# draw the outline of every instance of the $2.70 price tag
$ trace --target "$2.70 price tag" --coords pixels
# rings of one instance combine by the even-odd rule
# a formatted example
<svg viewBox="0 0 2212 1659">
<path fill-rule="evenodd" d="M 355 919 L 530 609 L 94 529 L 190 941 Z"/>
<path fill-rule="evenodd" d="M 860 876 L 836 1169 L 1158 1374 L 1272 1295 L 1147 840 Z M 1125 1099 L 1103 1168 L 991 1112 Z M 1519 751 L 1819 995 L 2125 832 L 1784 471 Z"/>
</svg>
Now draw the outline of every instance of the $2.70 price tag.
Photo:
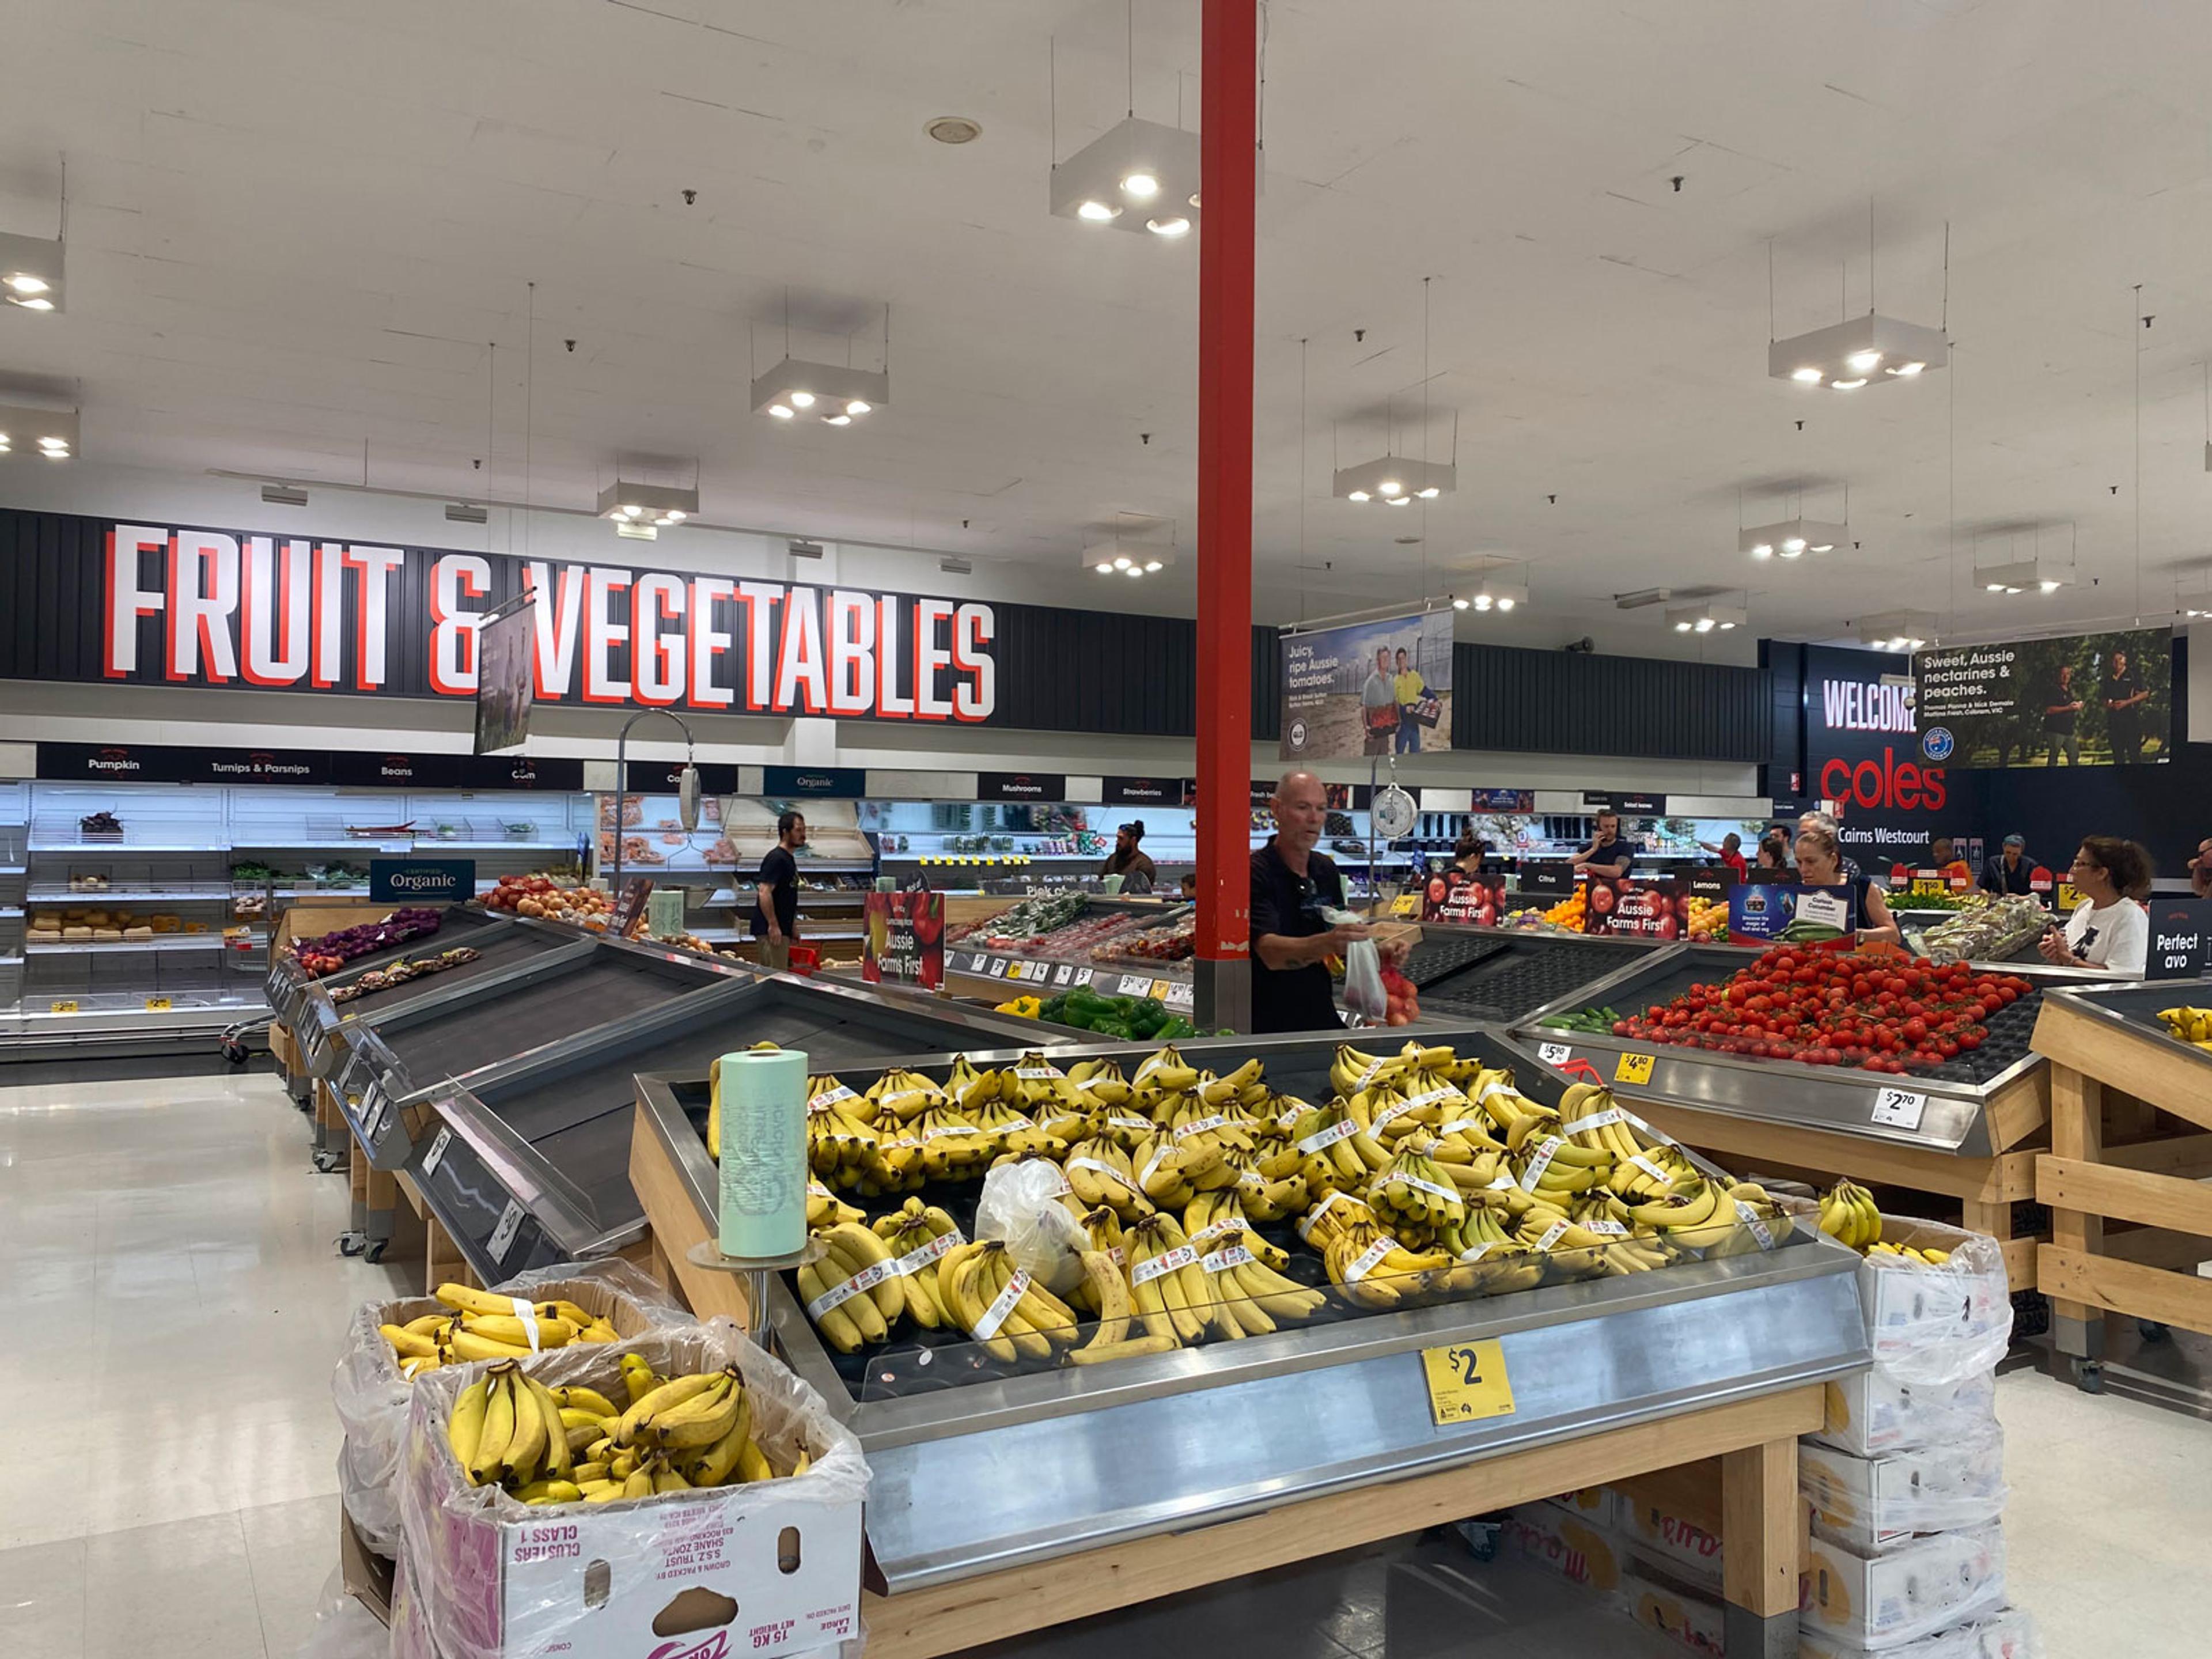
<svg viewBox="0 0 2212 1659">
<path fill-rule="evenodd" d="M 1513 1413 L 1516 1407 L 1500 1343 L 1496 1340 L 1483 1340 L 1424 1349 L 1420 1356 L 1434 1424 L 1441 1428 Z"/>
<path fill-rule="evenodd" d="M 1640 1085 L 1649 1084 L 1656 1058 L 1650 1053 L 1622 1053 L 1616 1065 L 1615 1081 L 1633 1085 Z"/>
<path fill-rule="evenodd" d="M 1887 1085 L 1879 1091 L 1871 1111 L 1871 1119 L 1874 1123 L 1913 1131 L 1919 1127 L 1927 1103 L 1927 1096 L 1923 1093 Z"/>
</svg>

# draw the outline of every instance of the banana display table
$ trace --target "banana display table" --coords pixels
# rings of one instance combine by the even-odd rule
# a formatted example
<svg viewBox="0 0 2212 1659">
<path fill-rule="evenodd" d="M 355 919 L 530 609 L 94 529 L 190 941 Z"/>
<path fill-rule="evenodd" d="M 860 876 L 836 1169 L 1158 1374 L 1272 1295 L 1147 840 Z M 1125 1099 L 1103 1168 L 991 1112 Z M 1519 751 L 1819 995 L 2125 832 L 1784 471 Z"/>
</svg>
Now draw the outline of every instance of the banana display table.
<svg viewBox="0 0 2212 1659">
<path fill-rule="evenodd" d="M 2197 1047 L 2160 1019 L 2160 1010 L 2212 1007 L 2212 980 L 2073 988 L 2047 996 L 2034 1032 L 2035 1048 L 2052 1062 L 2053 1120 L 2051 1151 L 2038 1160 L 2038 1194 L 2053 1213 L 2052 1239 L 2040 1249 L 2042 1284 L 2053 1298 L 2054 1345 L 2075 1361 L 2077 1381 L 2088 1392 L 2100 1390 L 2107 1312 L 2212 1334 L 2212 1285 L 2198 1274 L 2198 1264 L 2212 1258 L 2212 1194 L 2203 1182 L 2212 1172 L 2212 1049 Z"/>
<path fill-rule="evenodd" d="M 918 1332 L 848 1355 L 823 1345 L 787 1275 L 769 1280 L 768 1340 L 859 1434 L 875 1473 L 867 1519 L 873 1593 L 865 1611 L 872 1655 L 921 1659 L 1525 1501 L 1718 1459 L 1732 1654 L 1795 1655 L 1800 1527 L 1795 1439 L 1822 1422 L 1822 1383 L 1863 1368 L 1868 1359 L 1852 1254 L 1805 1224 L 1737 1255 L 1713 1250 L 1656 1269 L 1370 1312 L 1340 1298 L 1309 1324 L 1093 1365 L 1002 1364 L 957 1330 Z M 737 1280 L 688 1260 L 714 1233 L 717 1172 L 703 1143 L 709 1096 L 704 1076 L 640 1073 L 629 1173 L 654 1239 L 653 1261 L 701 1312 L 746 1317 Z M 1332 1039 L 1296 1035 L 1183 1044 L 1188 1063 L 1226 1073 L 1257 1057 L 1274 1088 L 1326 1100 Z M 858 1091 L 901 1068 L 946 1076 L 953 1054 L 838 1064 L 838 1079 Z M 1501 1038 L 1479 1028 L 1421 1034 L 1492 1065 L 1514 1057 Z M 1133 1067 L 1149 1048 L 1056 1049 L 1055 1064 L 1112 1053 Z M 967 1055 L 977 1066 L 1015 1064 L 1018 1050 Z M 1559 1086 L 1531 1079 L 1529 1097 L 1554 1105 Z M 886 1212 L 901 1199 L 855 1200 Z"/>
</svg>

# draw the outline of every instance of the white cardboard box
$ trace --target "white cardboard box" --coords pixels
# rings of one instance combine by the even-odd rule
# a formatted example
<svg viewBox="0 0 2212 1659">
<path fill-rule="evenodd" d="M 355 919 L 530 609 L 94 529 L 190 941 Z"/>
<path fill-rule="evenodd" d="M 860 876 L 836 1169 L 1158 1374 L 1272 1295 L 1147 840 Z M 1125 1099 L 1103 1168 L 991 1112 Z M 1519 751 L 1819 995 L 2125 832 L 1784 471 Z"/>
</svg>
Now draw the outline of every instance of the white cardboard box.
<svg viewBox="0 0 2212 1659">
<path fill-rule="evenodd" d="M 1799 1488 L 1813 1506 L 1814 1528 L 1866 1554 L 1885 1551 L 1916 1534 L 1948 1531 L 1996 1521 L 2008 1494 L 2003 1476 L 2002 1431 L 1990 1424 L 1978 1434 L 1935 1446 L 1905 1449 L 1872 1459 L 1810 1443 L 1800 1444 Z"/>
<path fill-rule="evenodd" d="M 1624 1612 L 1643 1627 L 1664 1633 L 1693 1652 L 1718 1656 L 1724 1653 L 1726 1611 L 1718 1598 L 1659 1582 L 1632 1571 L 1624 1577 L 1619 1596 Z"/>
<path fill-rule="evenodd" d="M 1649 1501 L 1638 1501 L 1626 1492 L 1617 1492 L 1621 1528 L 1632 1553 L 1661 1565 L 1691 1585 L 1719 1590 L 1723 1582 L 1721 1539 L 1694 1522 L 1674 1514 Z"/>
<path fill-rule="evenodd" d="M 1815 1534 L 1808 1547 L 1801 1595 L 1801 1616 L 1808 1628 L 1854 1646 L 1883 1650 L 1918 1640 L 2001 1608 L 2006 1601 L 2001 1528 L 1994 1524 L 1978 1528 L 1921 1537 L 1885 1555 L 1864 1556 L 1836 1540 Z"/>
<path fill-rule="evenodd" d="M 1572 1581 L 1609 1594 L 1620 1586 L 1625 1556 L 1617 1537 L 1551 1502 L 1517 1506 L 1504 1518 L 1504 1539 L 1521 1552 Z"/>
<path fill-rule="evenodd" d="M 1988 1237 L 1913 1218 L 1882 1216 L 1882 1237 L 1890 1243 L 1929 1248 L 1948 1254 L 1950 1260 L 1940 1267 L 1874 1255 L 1863 1259 L 1858 1270 L 1861 1299 L 1875 1362 L 1906 1382 L 1953 1382 L 1995 1369 L 2008 1346 L 2013 1316 L 2002 1249 Z"/>
<path fill-rule="evenodd" d="M 1995 1422 L 1995 1376 L 1984 1372 L 1954 1384 L 1904 1382 L 1880 1366 L 1826 1385 L 1826 1419 L 1823 1430 L 1811 1439 L 1863 1455 L 1875 1455 L 1908 1447 L 1931 1445 L 1977 1434 Z"/>
<path fill-rule="evenodd" d="M 1802 1636 L 1798 1659 L 2044 1659 L 2045 1649 L 2032 1617 L 2021 1609 L 2008 1608 L 1972 1622 L 1952 1627 L 1927 1638 L 1875 1651 L 1835 1641 L 1814 1632 Z"/>
</svg>

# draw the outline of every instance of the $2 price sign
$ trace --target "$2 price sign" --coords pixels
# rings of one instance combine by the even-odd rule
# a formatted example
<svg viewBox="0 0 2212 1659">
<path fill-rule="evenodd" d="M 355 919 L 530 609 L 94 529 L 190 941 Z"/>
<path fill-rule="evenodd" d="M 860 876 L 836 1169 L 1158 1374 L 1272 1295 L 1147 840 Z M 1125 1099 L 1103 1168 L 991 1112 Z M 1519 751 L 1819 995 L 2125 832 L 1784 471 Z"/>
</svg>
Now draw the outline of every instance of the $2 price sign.
<svg viewBox="0 0 2212 1659">
<path fill-rule="evenodd" d="M 1516 1408 L 1512 1389 L 1499 1340 L 1483 1340 L 1424 1349 L 1421 1357 L 1432 1420 L 1437 1427 L 1450 1426 L 1513 1413 Z"/>
</svg>

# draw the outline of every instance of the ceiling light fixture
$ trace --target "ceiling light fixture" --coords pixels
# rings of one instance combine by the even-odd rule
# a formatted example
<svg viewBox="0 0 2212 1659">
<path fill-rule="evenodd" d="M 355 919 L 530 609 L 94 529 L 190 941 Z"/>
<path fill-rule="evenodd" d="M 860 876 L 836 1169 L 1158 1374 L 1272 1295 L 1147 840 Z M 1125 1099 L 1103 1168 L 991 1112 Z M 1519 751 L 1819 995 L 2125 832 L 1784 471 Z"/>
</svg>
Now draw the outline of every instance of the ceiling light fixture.
<svg viewBox="0 0 2212 1659">
<path fill-rule="evenodd" d="M 2015 595 L 2032 589 L 2048 596 L 2076 580 L 2075 568 L 2056 566 L 2052 562 L 2032 556 L 2028 559 L 1975 568 L 1973 579 L 1986 592 Z"/>
<path fill-rule="evenodd" d="M 622 475 L 631 463 L 617 460 L 616 479 L 601 489 L 597 500 L 599 515 L 615 522 L 619 532 L 635 528 L 655 529 L 679 525 L 699 511 L 698 489 L 649 483 Z"/>
<path fill-rule="evenodd" d="M 852 417 L 842 412 L 823 417 L 823 424 L 834 427 L 842 427 L 849 426 L 852 422 Z"/>
<path fill-rule="evenodd" d="M 775 418 L 784 420 L 793 419 L 795 412 L 790 406 L 780 402 L 770 404 L 766 412 Z"/>
<path fill-rule="evenodd" d="M 64 244 L 60 237 L 51 240 L 0 233 L 0 296 L 14 306 L 36 313 L 54 313 L 64 309 Z"/>
<path fill-rule="evenodd" d="M 750 390 L 753 411 L 787 422 L 804 415 L 841 428 L 889 403 L 890 386 L 888 374 L 890 307 L 883 307 L 882 369 L 854 367 L 853 334 L 846 334 L 842 362 L 811 360 L 793 355 L 787 301 L 781 360 L 753 379 Z"/>
<path fill-rule="evenodd" d="M 1456 469 L 1453 465 L 1435 463 L 1387 453 L 1359 465 L 1338 469 L 1333 473 L 1332 495 L 1355 503 L 1379 498 L 1395 505 L 1416 498 L 1431 501 L 1456 489 Z"/>
<path fill-rule="evenodd" d="M 786 400 L 796 410 L 803 410 L 811 408 L 816 401 L 814 394 L 810 392 L 800 390 L 789 392 Z"/>
<path fill-rule="evenodd" d="M 1916 377 L 1929 368 L 1942 368 L 1948 362 L 1946 331 L 1869 313 L 1787 339 L 1769 342 L 1769 376 L 1814 386 L 1826 382 L 1832 389 L 1847 392 L 1866 386 L 1881 368 L 1881 381 Z"/>
<path fill-rule="evenodd" d="M 1762 561 L 1778 555 L 1784 560 L 1796 559 L 1809 551 L 1820 555 L 1832 550 L 1849 538 L 1848 524 L 1797 518 L 1739 529 L 1739 551 Z"/>
<path fill-rule="evenodd" d="M 1873 649 L 1893 652 L 1908 652 L 1920 649 L 1936 635 L 1938 618 L 1934 613 L 1918 610 L 1897 610 L 1859 618 L 1858 635 L 1861 643 Z"/>
<path fill-rule="evenodd" d="M 1172 520 L 1129 513 L 1123 513 L 1091 528 L 1090 539 L 1080 556 L 1082 564 L 1099 575 L 1122 575 L 1139 578 L 1159 573 L 1177 561 Z"/>
<path fill-rule="evenodd" d="M 1145 228 L 1163 237 L 1181 238 L 1192 229 L 1199 206 L 1200 137 L 1196 131 L 1129 117 L 1050 170 L 1049 210 L 1054 216 L 1133 231 Z M 1162 202 L 1186 202 L 1189 213 L 1161 213 L 1153 217 L 1123 212 L 1123 202 L 1142 208 Z"/>
<path fill-rule="evenodd" d="M 1729 605 L 1712 601 L 1701 601 L 1693 605 L 1668 608 L 1664 617 L 1677 633 L 1705 634 L 1717 631 L 1732 631 L 1747 622 L 1747 611 L 1741 605 Z"/>
</svg>

